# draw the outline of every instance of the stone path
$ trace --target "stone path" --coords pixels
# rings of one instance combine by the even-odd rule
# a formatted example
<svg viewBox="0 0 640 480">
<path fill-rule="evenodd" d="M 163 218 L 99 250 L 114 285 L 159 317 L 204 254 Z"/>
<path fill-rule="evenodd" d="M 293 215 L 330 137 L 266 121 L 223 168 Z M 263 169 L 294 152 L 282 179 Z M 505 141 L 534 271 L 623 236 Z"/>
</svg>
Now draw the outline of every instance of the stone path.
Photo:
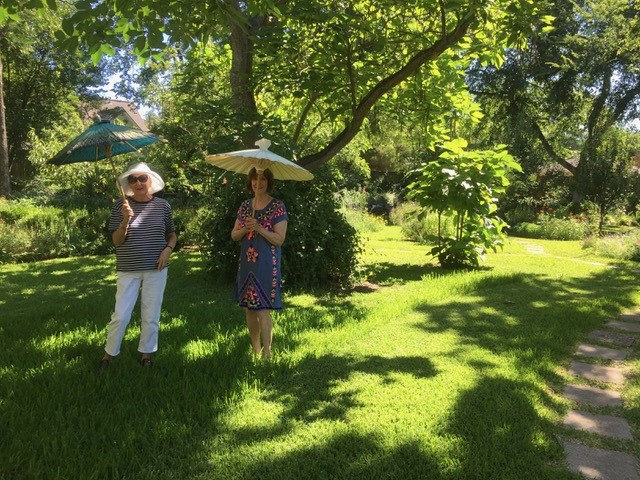
<svg viewBox="0 0 640 480">
<path fill-rule="evenodd" d="M 595 330 L 588 335 L 589 339 L 597 343 L 583 343 L 578 346 L 575 356 L 568 369 L 569 374 L 576 377 L 576 381 L 566 386 L 563 396 L 573 402 L 575 407 L 569 410 L 563 421 L 563 427 L 584 432 L 597 437 L 608 438 L 631 443 L 634 439 L 628 421 L 623 417 L 624 409 L 619 390 L 625 381 L 628 368 L 621 362 L 628 358 L 629 352 L 628 348 L 632 346 L 640 333 L 640 313 L 621 314 L 618 319 L 607 322 L 602 330 Z M 562 443 L 570 470 L 580 474 L 586 479 L 609 480 L 640 480 L 636 456 L 623 452 L 592 447 L 570 440 L 563 439 Z M 608 414 L 599 413 L 605 408 Z"/>
</svg>

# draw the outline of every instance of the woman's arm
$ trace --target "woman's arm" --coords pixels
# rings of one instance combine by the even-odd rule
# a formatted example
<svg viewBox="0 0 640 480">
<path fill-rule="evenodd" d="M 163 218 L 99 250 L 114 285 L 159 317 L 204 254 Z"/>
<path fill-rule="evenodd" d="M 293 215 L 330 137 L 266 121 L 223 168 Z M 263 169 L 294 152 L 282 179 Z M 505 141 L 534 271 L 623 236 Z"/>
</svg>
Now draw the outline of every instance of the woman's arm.
<svg viewBox="0 0 640 480">
<path fill-rule="evenodd" d="M 247 232 L 251 231 L 255 225 L 255 219 L 249 218 L 246 220 L 245 227 L 242 227 L 240 221 L 236 219 L 234 226 L 231 232 L 231 237 L 233 241 L 239 241 L 245 236 Z"/>
<path fill-rule="evenodd" d="M 273 245 L 277 246 L 281 246 L 284 242 L 286 237 L 287 226 L 288 222 L 284 220 L 274 225 L 274 231 L 272 232 L 268 231 L 259 224 L 257 224 L 255 229 L 257 233 L 264 237 L 267 241 Z"/>
<path fill-rule="evenodd" d="M 177 242 L 177 234 L 174 232 L 169 232 L 166 236 L 167 245 L 162 251 L 158 258 L 157 263 L 158 270 L 161 270 L 167 266 L 169 258 L 174 249 Z"/>
<path fill-rule="evenodd" d="M 119 226 L 112 234 L 112 240 L 115 245 L 118 246 L 122 245 L 125 242 L 127 233 L 129 228 L 129 224 L 130 220 L 134 213 L 128 202 L 125 200 L 122 205 L 122 220 Z"/>
</svg>

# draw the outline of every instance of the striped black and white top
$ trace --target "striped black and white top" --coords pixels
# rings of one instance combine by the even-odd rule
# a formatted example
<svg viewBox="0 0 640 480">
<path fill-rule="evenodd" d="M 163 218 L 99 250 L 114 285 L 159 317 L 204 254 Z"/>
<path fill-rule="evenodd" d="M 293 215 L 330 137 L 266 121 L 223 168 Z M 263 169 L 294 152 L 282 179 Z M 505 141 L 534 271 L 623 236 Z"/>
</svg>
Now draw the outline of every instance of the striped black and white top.
<svg viewBox="0 0 640 480">
<path fill-rule="evenodd" d="M 123 244 L 116 247 L 116 271 L 129 271 L 152 270 L 157 269 L 157 260 L 167 243 L 166 235 L 175 231 L 171 208 L 167 201 L 157 196 L 146 202 L 138 202 L 128 196 L 128 201 L 134 213 L 130 222 L 126 238 Z M 122 198 L 113 205 L 109 222 L 109 231 L 113 232 L 118 228 L 122 220 Z"/>
</svg>

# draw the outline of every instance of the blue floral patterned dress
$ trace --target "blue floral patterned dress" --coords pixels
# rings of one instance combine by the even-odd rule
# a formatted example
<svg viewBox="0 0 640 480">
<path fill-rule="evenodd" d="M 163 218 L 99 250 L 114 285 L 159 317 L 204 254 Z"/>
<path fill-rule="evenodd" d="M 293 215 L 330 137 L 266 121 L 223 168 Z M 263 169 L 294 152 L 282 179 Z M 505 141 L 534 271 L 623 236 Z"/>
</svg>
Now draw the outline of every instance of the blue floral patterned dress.
<svg viewBox="0 0 640 480">
<path fill-rule="evenodd" d="M 273 245 L 260 235 L 254 232 L 250 232 L 241 239 L 241 251 L 234 298 L 240 306 L 251 310 L 282 309 L 281 288 L 281 247 Z M 254 218 L 267 230 L 273 233 L 275 224 L 289 219 L 283 202 L 273 198 L 264 209 L 256 210 Z M 247 218 L 251 218 L 253 207 L 253 199 L 248 199 L 243 202 L 237 212 L 237 219 L 243 228 Z"/>
</svg>

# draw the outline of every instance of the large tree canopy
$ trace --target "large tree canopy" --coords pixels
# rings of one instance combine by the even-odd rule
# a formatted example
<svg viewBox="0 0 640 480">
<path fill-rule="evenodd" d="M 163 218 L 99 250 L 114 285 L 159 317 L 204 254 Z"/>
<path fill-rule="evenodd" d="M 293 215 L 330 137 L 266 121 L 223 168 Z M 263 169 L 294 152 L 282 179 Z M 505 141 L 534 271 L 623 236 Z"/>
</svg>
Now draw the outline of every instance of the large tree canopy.
<svg viewBox="0 0 640 480">
<path fill-rule="evenodd" d="M 620 126 L 637 117 L 640 111 L 640 10 L 636 4 L 627 0 L 584 0 L 576 2 L 557 1 L 552 4 L 552 12 L 557 19 L 551 32 L 534 36 L 530 40 L 531 48 L 526 51 L 512 51 L 501 69 L 478 69 L 471 74 L 473 89 L 488 110 L 493 113 L 492 131 L 486 133 L 490 141 L 508 141 L 517 156 L 526 163 L 525 169 L 535 170 L 542 163 L 557 163 L 579 179 L 582 169 L 588 169 L 590 162 L 595 161 L 606 134 L 616 125 Z M 578 165 L 570 160 L 576 157 L 580 160 Z"/>
<path fill-rule="evenodd" d="M 241 2 L 236 0 L 171 1 L 133 0 L 81 0 L 74 3 L 78 11 L 62 23 L 64 32 L 58 36 L 71 50 L 81 44 L 87 45 L 95 60 L 128 45 L 142 61 L 161 60 L 167 51 L 185 53 L 209 43 L 230 48 L 231 57 L 229 75 L 225 80 L 229 84 L 240 138 L 245 146 L 252 146 L 278 105 L 287 104 L 288 110 L 278 113 L 280 124 L 294 126 L 287 133 L 287 144 L 300 163 L 308 167 L 322 164 L 339 152 L 356 136 L 374 106 L 382 99 L 396 94 L 399 86 L 419 73 L 425 78 L 447 75 L 447 70 L 458 71 L 461 62 L 475 57 L 484 63 L 500 64 L 505 46 L 522 45 L 539 13 L 532 0 L 465 0 L 458 2 L 367 0 L 348 2 L 333 0 L 269 0 Z M 332 133 L 323 144 L 304 149 L 304 139 L 317 130 L 318 121 L 330 125 Z M 425 101 L 438 105 L 447 98 L 432 95 Z M 427 64 L 435 66 L 430 70 L 422 69 Z M 395 101 L 407 100 L 399 94 Z"/>
<path fill-rule="evenodd" d="M 0 9 L 0 140 L 0 196 L 8 196 L 12 193 L 10 179 L 28 178 L 30 166 L 27 160 L 30 148 L 30 134 L 38 135 L 55 124 L 68 123 L 69 105 L 77 106 L 79 95 L 88 95 L 89 88 L 104 84 L 100 68 L 92 66 L 90 58 L 85 49 L 80 48 L 73 51 L 63 50 L 56 45 L 54 34 L 59 30 L 62 19 L 71 14 L 68 7 L 46 12 L 34 7 L 29 10 L 27 2 L 21 2 L 20 14 L 10 13 L 5 9 Z"/>
</svg>

